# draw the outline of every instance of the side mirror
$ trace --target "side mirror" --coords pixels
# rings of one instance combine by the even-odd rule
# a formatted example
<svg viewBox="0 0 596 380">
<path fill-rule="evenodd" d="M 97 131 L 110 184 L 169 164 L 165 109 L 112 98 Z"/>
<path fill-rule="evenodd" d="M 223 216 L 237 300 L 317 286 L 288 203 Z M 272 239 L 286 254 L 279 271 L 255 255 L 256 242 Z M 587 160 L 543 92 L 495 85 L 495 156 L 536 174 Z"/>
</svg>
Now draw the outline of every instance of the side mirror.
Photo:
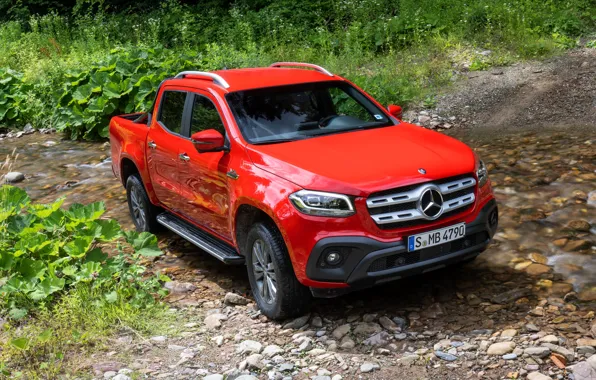
<svg viewBox="0 0 596 380">
<path fill-rule="evenodd" d="M 400 120 L 402 119 L 402 107 L 400 106 L 391 104 L 387 107 L 388 109 L 388 111 L 391 115 Z"/>
<path fill-rule="evenodd" d="M 221 133 L 213 129 L 209 129 L 194 133 L 191 137 L 192 141 L 196 148 L 199 153 L 211 152 L 224 151 L 224 138 Z"/>
</svg>

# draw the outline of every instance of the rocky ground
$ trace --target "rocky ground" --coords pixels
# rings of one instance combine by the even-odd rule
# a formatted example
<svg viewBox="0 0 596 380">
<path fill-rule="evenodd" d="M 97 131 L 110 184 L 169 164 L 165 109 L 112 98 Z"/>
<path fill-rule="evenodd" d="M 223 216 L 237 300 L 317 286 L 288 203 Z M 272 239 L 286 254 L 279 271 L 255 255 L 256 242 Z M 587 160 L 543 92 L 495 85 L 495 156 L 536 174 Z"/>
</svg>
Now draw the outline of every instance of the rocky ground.
<svg viewBox="0 0 596 380">
<path fill-rule="evenodd" d="M 500 229 L 490 247 L 474 263 L 427 274 L 329 300 L 316 300 L 310 313 L 292 321 L 270 322 L 254 308 L 244 267 L 227 267 L 172 234 L 159 235 L 165 255 L 151 265 L 175 280 L 165 285 L 172 292 L 166 299 L 178 321 L 165 336 L 142 337 L 132 331 L 123 331 L 106 350 L 81 359 L 81 371 L 97 378 L 230 379 L 477 379 L 596 379 L 596 132 L 595 49 L 585 49 L 546 62 L 526 63 L 489 72 L 472 73 L 450 93 L 439 99 L 437 109 L 410 112 L 406 117 L 459 138 L 472 146 L 487 164 L 500 209 Z M 47 200 L 66 194 L 69 201 L 86 202 L 105 199 L 111 216 L 130 226 L 122 187 L 113 180 L 107 158 L 109 147 L 66 141 L 36 134 L 15 139 L 10 137 L 0 144 L 0 154 L 9 153 L 15 146 L 22 154 L 14 169 L 25 174 L 19 185 L 25 187 L 36 199 Z"/>
</svg>

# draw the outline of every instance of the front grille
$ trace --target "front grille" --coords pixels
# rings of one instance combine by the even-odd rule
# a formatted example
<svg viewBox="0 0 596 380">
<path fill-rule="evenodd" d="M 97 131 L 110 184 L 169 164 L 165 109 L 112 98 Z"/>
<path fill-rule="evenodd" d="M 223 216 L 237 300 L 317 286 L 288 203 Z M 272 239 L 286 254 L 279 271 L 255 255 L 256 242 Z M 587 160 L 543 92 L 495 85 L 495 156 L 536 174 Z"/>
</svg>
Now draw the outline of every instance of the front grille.
<svg viewBox="0 0 596 380">
<path fill-rule="evenodd" d="M 464 211 L 472 207 L 475 200 L 474 192 L 476 181 L 471 174 L 467 174 L 441 180 L 412 185 L 373 194 L 367 200 L 368 211 L 375 222 L 381 229 L 388 229 L 408 227 L 424 224 L 431 220 L 439 220 Z M 434 189 L 442 195 L 443 203 L 442 212 L 438 218 L 433 218 L 426 216 L 418 204 L 421 197 L 427 189 Z"/>
<path fill-rule="evenodd" d="M 404 252 L 383 257 L 373 261 L 369 267 L 368 272 L 376 272 L 413 264 L 443 256 L 466 248 L 481 244 L 489 239 L 489 235 L 486 231 L 482 231 L 451 242 L 446 243 L 412 252 Z"/>
</svg>

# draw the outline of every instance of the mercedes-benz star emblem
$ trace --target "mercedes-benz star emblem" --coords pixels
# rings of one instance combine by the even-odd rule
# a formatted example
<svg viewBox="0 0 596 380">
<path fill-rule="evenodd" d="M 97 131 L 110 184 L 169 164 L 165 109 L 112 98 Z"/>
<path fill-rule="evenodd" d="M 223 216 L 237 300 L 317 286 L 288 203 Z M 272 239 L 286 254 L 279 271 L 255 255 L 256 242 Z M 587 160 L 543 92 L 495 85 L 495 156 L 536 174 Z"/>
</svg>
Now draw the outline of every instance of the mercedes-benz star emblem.
<svg viewBox="0 0 596 380">
<path fill-rule="evenodd" d="M 423 168 L 419 168 L 418 171 L 420 174 L 426 174 L 426 170 Z"/>
<path fill-rule="evenodd" d="M 442 214 L 443 210 L 443 201 L 442 194 L 435 188 L 428 188 L 422 192 L 419 202 L 419 210 L 429 219 L 436 219 Z"/>
</svg>

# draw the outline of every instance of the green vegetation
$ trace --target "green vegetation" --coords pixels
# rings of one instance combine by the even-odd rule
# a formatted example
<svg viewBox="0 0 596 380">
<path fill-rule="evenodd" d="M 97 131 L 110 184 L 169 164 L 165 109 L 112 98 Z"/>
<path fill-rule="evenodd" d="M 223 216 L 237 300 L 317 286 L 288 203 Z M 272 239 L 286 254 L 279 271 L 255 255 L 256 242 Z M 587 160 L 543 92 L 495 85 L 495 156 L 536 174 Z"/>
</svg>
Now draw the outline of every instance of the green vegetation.
<svg viewBox="0 0 596 380">
<path fill-rule="evenodd" d="M 512 2 L 501 0 L 390 0 L 235 1 L 213 0 L 194 5 L 182 5 L 174 0 L 167 2 L 147 1 L 142 9 L 136 2 L 120 0 L 73 0 L 65 2 L 31 0 L 0 5 L 10 20 L 0 25 L 0 66 L 19 72 L 0 71 L 0 94 L 17 94 L 16 98 L 0 97 L 0 126 L 21 127 L 28 121 L 39 127 L 51 126 L 69 133 L 71 137 L 94 139 L 106 137 L 107 119 L 114 114 L 146 110 L 160 80 L 184 68 L 207 70 L 269 64 L 277 59 L 315 62 L 351 79 L 383 102 L 404 104 L 431 99 L 462 70 L 481 70 L 523 59 L 538 57 L 576 46 L 579 36 L 592 34 L 596 23 L 596 8 L 591 0 L 523 0 Z M 4 87 L 9 74 L 18 87 Z"/>
<path fill-rule="evenodd" d="M 157 275 L 147 275 L 141 260 L 161 255 L 155 235 L 123 231 L 116 221 L 99 219 L 105 210 L 102 202 L 88 205 L 73 204 L 67 209 L 62 208 L 63 198 L 51 204 L 33 204 L 25 192 L 17 187 L 1 186 L 0 191 L 0 303 L 0 313 L 10 318 L 2 338 L 6 343 L 0 355 L 2 366 L 0 370 L 15 375 L 14 370 L 25 369 L 24 378 L 51 377 L 60 372 L 66 354 L 100 343 L 117 328 L 126 328 L 136 331 L 149 331 L 148 321 L 165 314 L 164 306 L 155 300 L 166 294 L 159 283 L 168 277 Z M 157 319 L 157 325 L 166 318 Z"/>
</svg>

